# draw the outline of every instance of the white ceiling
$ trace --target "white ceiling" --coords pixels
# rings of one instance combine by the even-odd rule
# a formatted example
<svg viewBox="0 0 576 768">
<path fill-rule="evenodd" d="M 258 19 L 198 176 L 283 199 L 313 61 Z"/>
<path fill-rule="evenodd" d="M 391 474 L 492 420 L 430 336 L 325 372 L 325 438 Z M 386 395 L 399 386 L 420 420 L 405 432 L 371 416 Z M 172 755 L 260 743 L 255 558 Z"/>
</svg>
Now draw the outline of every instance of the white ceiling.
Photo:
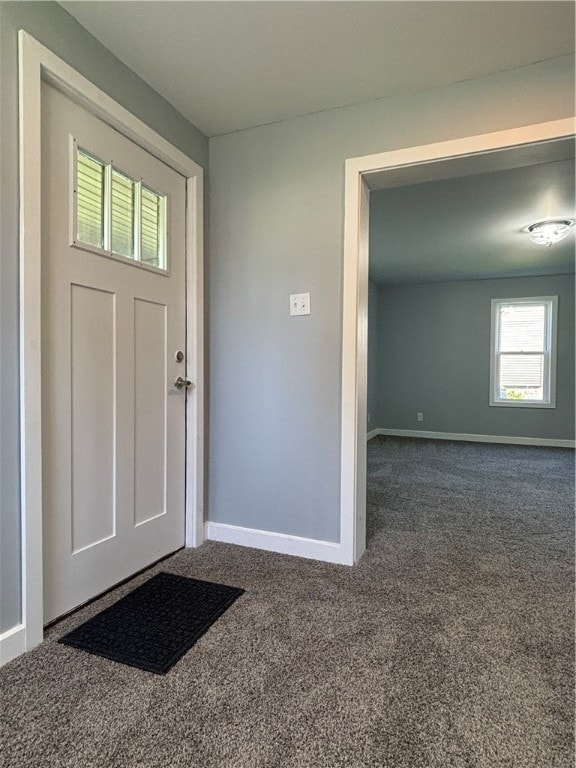
<svg viewBox="0 0 576 768">
<path fill-rule="evenodd" d="M 371 192 L 370 213 L 370 277 L 381 284 L 416 283 L 570 273 L 574 272 L 575 241 L 574 228 L 567 239 L 548 248 L 533 243 L 525 230 L 531 223 L 552 218 L 573 218 L 575 202 L 574 181 L 574 141 L 562 141 L 563 151 L 550 143 L 550 162 L 540 162 L 526 166 L 508 168 L 482 173 L 480 166 L 473 169 L 473 175 L 444 178 Z M 506 166 L 505 154 L 500 156 L 500 162 Z M 568 159 L 553 159 L 563 155 Z"/>
<path fill-rule="evenodd" d="M 295 1 L 275 0 L 248 1 L 63 0 L 60 4 L 100 41 L 209 137 L 323 110 L 466 80 L 574 52 L 574 3 L 564 0 L 515 0 L 475 1 L 465 0 Z M 504 152 L 373 175 L 369 180 L 373 192 L 373 206 L 382 212 L 380 223 L 371 230 L 371 277 L 382 282 L 424 282 L 574 271 L 574 233 L 563 243 L 546 250 L 531 243 L 522 229 L 532 221 L 553 216 L 574 217 L 574 142 L 561 143 Z"/>
<path fill-rule="evenodd" d="M 426 2 L 405 1 L 295 2 L 282 0 L 257 2 L 121 1 L 109 2 L 73 0 L 59 3 L 109 49 L 207 135 L 211 136 L 314 112 L 461 81 L 567 54 L 574 50 L 574 3 L 566 1 L 500 0 L 483 2 L 430 0 Z"/>
</svg>

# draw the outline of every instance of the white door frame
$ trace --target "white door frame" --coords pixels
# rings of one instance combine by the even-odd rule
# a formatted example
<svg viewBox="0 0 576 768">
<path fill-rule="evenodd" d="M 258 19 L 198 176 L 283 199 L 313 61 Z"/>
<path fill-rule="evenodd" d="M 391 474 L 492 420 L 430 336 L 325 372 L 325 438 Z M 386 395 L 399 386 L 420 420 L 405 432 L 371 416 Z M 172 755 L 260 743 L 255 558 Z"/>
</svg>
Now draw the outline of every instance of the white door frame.
<svg viewBox="0 0 576 768">
<path fill-rule="evenodd" d="M 28 34 L 21 30 L 19 34 L 20 238 L 20 390 L 22 577 L 22 623 L 12 634 L 11 656 L 39 645 L 43 638 L 42 503 L 41 312 L 41 82 L 45 80 L 142 147 L 186 178 L 186 239 L 187 375 L 195 384 L 187 394 L 186 425 L 186 486 L 185 545 L 192 547 L 200 546 L 204 537 L 203 502 L 204 486 L 204 371 L 203 348 L 204 329 L 203 282 L 203 169 L 175 147 Z"/>
<path fill-rule="evenodd" d="M 368 241 L 369 181 L 374 174 L 395 168 L 418 165 L 502 150 L 518 146 L 573 136 L 575 132 L 574 117 L 507 130 L 354 158 L 346 161 L 345 180 L 342 381 L 341 442 L 341 549 L 344 562 L 352 564 L 359 560 L 366 548 L 366 443 L 367 375 L 368 278 L 369 245 Z"/>
</svg>

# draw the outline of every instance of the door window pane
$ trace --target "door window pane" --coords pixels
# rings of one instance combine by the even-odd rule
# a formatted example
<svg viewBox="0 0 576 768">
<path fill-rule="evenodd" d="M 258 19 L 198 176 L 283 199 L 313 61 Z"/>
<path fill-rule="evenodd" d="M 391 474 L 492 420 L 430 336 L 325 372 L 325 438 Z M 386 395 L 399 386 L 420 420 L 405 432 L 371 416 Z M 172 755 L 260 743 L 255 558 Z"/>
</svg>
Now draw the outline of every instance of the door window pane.
<svg viewBox="0 0 576 768">
<path fill-rule="evenodd" d="M 77 219 L 76 234 L 77 240 L 83 243 L 101 248 L 103 247 L 104 200 L 104 165 L 94 158 L 78 149 L 77 156 L 77 173 L 76 196 Z"/>
<path fill-rule="evenodd" d="M 134 258 L 134 191 L 135 185 L 133 181 L 113 168 L 112 173 L 112 203 L 111 226 L 111 247 L 112 253 L 129 258 Z"/>
<path fill-rule="evenodd" d="M 141 237 L 141 262 L 164 269 L 164 220 L 164 212 L 165 199 L 143 186 L 142 190 Z"/>
</svg>

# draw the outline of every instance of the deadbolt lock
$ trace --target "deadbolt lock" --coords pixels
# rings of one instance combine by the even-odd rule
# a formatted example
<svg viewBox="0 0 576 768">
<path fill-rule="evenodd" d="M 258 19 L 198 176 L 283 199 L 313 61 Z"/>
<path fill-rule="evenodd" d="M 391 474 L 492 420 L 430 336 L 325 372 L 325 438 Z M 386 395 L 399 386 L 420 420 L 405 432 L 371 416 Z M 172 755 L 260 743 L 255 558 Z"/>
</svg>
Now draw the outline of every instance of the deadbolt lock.
<svg viewBox="0 0 576 768">
<path fill-rule="evenodd" d="M 184 358 L 184 352 L 180 350 L 178 350 L 175 354 L 175 358 L 178 363 L 183 362 Z"/>
</svg>

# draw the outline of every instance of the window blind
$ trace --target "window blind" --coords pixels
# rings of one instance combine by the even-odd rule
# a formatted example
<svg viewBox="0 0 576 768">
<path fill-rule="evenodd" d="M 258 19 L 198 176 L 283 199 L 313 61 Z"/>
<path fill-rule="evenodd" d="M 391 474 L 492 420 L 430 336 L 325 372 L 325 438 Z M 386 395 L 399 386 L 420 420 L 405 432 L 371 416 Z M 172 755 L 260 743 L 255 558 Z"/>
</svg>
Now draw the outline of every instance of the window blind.
<svg viewBox="0 0 576 768">
<path fill-rule="evenodd" d="M 545 332 L 546 308 L 544 304 L 526 304 L 524 305 L 508 305 L 500 308 L 499 331 L 499 352 L 543 352 L 545 345 Z"/>
<path fill-rule="evenodd" d="M 76 196 L 77 218 L 77 237 L 81 242 L 101 248 L 103 247 L 104 198 L 104 165 L 84 152 L 79 151 L 77 155 L 77 173 Z"/>
<path fill-rule="evenodd" d="M 114 169 L 112 173 L 112 204 L 111 227 L 111 249 L 113 253 L 130 258 L 134 258 L 134 182 L 124 175 Z"/>
<path fill-rule="evenodd" d="M 498 348 L 500 353 L 499 382 L 501 387 L 536 388 L 543 386 L 544 354 L 546 343 L 546 306 L 543 304 L 504 305 L 500 308 Z"/>
<path fill-rule="evenodd" d="M 520 388 L 539 387 L 543 386 L 543 378 L 544 362 L 543 355 L 512 355 L 509 354 L 501 356 L 500 363 L 500 385 L 503 387 L 516 387 Z"/>
<path fill-rule="evenodd" d="M 159 196 L 142 186 L 141 232 L 141 260 L 145 263 L 151 264 L 155 266 L 160 266 L 159 260 L 161 248 L 160 245 L 160 200 Z"/>
</svg>

